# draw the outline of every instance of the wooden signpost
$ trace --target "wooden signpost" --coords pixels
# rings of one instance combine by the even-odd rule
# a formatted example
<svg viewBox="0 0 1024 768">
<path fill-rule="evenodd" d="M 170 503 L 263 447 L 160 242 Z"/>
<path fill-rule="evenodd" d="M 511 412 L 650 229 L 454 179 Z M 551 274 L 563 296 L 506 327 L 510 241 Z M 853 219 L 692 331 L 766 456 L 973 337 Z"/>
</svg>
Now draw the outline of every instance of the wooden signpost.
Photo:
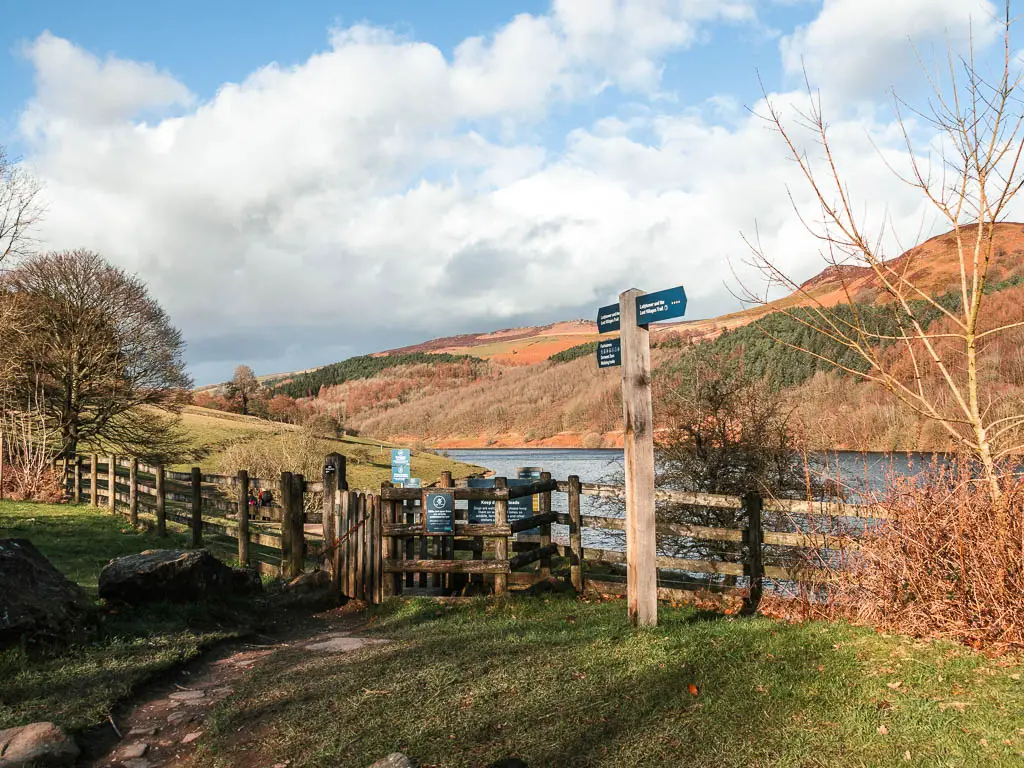
<svg viewBox="0 0 1024 768">
<path fill-rule="evenodd" d="M 648 295 L 638 289 L 630 289 L 620 294 L 618 308 L 612 305 L 599 309 L 598 326 L 601 333 L 619 330 L 618 346 L 603 342 L 598 348 L 598 363 L 601 368 L 621 365 L 624 437 L 626 509 L 627 609 L 630 623 L 636 626 L 655 626 L 657 622 L 657 559 L 654 494 L 655 486 L 654 429 L 651 383 L 650 349 L 648 323 L 683 316 L 686 305 L 685 293 L 682 286 Z"/>
</svg>

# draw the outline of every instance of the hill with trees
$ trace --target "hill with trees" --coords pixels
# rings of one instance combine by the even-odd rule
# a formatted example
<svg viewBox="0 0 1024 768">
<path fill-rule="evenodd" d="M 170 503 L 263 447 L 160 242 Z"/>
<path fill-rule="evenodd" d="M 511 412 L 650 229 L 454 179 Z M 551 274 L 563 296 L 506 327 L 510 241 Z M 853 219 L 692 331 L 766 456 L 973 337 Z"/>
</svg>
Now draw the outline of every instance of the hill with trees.
<svg viewBox="0 0 1024 768">
<path fill-rule="evenodd" d="M 567 324 L 446 338 L 389 353 L 357 357 L 308 372 L 276 378 L 264 390 L 290 416 L 269 415 L 296 422 L 327 414 L 348 432 L 446 447 L 477 446 L 618 446 L 621 442 L 621 409 L 618 371 L 596 369 L 594 323 L 578 321 Z M 836 301 L 841 283 L 832 267 L 803 284 L 794 294 L 768 305 L 708 320 L 668 324 L 652 329 L 654 379 L 677 363 L 690 344 L 709 344 L 709 351 L 734 359 L 748 373 L 785 394 L 805 426 L 811 446 L 877 449 L 948 449 L 951 444 L 933 425 L 899 409 L 894 397 L 880 387 L 837 370 L 833 362 L 862 373 L 866 363 L 843 344 L 811 329 L 815 302 L 829 303 L 840 320 L 855 320 L 879 336 L 898 337 L 901 317 L 884 288 L 869 274 L 844 275 L 847 285 L 856 285 L 854 304 Z M 933 291 L 934 305 L 922 300 L 914 304 L 915 311 L 928 326 L 943 323 L 941 308 L 957 311 L 960 305 L 955 244 L 947 233 L 926 241 L 888 263 Z M 1006 323 L 1024 319 L 1024 225 L 1007 223 L 996 226 L 996 253 L 985 292 L 991 295 L 987 309 Z M 1013 331 L 982 347 L 983 368 L 1002 382 L 1000 408 L 1024 402 L 1024 340 Z M 525 358 L 552 332 L 559 337 L 558 349 L 539 361 L 523 364 Z M 935 369 L 921 372 L 923 386 L 934 386 Z M 879 342 L 881 354 L 895 342 Z"/>
</svg>

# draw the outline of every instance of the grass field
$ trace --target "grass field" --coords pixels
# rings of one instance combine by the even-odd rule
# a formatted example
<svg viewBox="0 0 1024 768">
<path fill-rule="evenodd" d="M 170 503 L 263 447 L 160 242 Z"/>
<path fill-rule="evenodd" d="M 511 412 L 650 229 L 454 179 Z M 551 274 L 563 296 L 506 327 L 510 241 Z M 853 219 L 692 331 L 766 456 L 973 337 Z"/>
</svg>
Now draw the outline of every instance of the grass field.
<svg viewBox="0 0 1024 768">
<path fill-rule="evenodd" d="M 788 625 L 764 618 L 733 619 L 687 609 L 663 610 L 657 630 L 628 629 L 623 602 L 594 604 L 566 598 L 524 598 L 444 607 L 426 600 L 387 604 L 372 618 L 372 632 L 395 642 L 351 656 L 282 652 L 237 688 L 236 695 L 216 711 L 201 763 L 208 766 L 232 766 L 245 755 L 252 765 L 290 760 L 291 767 L 366 765 L 395 750 L 406 752 L 422 766 L 481 766 L 514 754 L 533 766 L 708 766 L 713 768 L 871 766 L 1018 766 L 1024 763 L 1024 687 L 1020 660 L 992 660 L 963 648 L 882 636 L 841 624 Z"/>
<path fill-rule="evenodd" d="M 314 451 L 317 455 L 318 466 L 322 467 L 322 457 L 336 451 L 346 456 L 350 488 L 380 488 L 381 483 L 390 480 L 390 448 L 399 446 L 388 442 L 359 437 L 309 439 L 300 427 L 242 415 L 189 406 L 181 414 L 182 426 L 191 438 L 192 447 L 200 457 L 198 464 L 207 472 L 234 472 L 241 467 L 228 467 L 223 456 L 228 448 L 240 443 L 275 441 L 286 452 L 294 448 L 294 453 Z M 435 482 L 446 469 L 457 479 L 483 470 L 478 467 L 460 463 L 431 453 L 414 450 L 412 456 L 412 473 L 426 484 Z M 309 471 L 296 464 L 292 471 Z M 191 464 L 183 464 L 175 468 L 185 469 Z"/>
<path fill-rule="evenodd" d="M 197 656 L 205 647 L 245 631 L 246 623 L 241 607 L 220 601 L 183 606 L 158 604 L 150 607 L 102 614 L 98 635 L 76 639 L 68 648 L 49 650 L 14 648 L 0 652 L 0 729 L 40 720 L 51 720 L 75 731 L 103 722 L 114 706 L 141 683 L 160 672 Z M 154 548 L 184 547 L 184 537 L 172 535 L 162 540 L 152 533 L 134 531 L 118 516 L 84 506 L 0 502 L 0 537 L 29 538 L 54 565 L 95 599 L 99 572 L 111 558 Z"/>
</svg>

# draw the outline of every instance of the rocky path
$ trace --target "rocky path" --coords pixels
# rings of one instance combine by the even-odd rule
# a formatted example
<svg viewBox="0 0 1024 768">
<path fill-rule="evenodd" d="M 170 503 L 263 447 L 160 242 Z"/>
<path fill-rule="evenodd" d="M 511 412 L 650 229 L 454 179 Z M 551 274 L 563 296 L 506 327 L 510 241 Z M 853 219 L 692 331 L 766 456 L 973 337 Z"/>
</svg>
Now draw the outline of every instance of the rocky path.
<svg viewBox="0 0 1024 768">
<path fill-rule="evenodd" d="M 349 653 L 366 646 L 387 641 L 362 637 L 357 634 L 362 627 L 361 616 L 341 610 L 319 615 L 315 626 L 297 630 L 294 635 L 283 638 L 260 637 L 218 651 L 173 674 L 168 680 L 146 691 L 125 711 L 113 718 L 104 743 L 91 751 L 102 755 L 81 761 L 79 765 L 95 768 L 158 768 L 187 765 L 193 752 L 205 734 L 205 720 L 212 706 L 230 696 L 237 681 L 248 671 L 258 667 L 267 657 L 284 648 L 304 648 L 311 653 Z"/>
</svg>

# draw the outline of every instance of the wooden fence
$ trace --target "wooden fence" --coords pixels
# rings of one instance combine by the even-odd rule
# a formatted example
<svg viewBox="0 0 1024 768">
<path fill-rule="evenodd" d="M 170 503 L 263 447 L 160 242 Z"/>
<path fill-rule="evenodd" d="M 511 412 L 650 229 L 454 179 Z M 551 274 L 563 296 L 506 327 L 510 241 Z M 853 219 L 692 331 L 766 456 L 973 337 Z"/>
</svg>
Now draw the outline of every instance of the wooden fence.
<svg viewBox="0 0 1024 768">
<path fill-rule="evenodd" d="M 583 546 L 585 528 L 604 532 L 604 538 L 626 529 L 624 517 L 581 514 L 581 497 L 623 498 L 624 487 L 582 482 L 574 475 L 560 482 L 544 472 L 538 481 L 511 487 L 504 478 L 496 478 L 493 488 L 468 487 L 466 479 L 454 484 L 446 472 L 436 487 L 450 488 L 456 502 L 493 501 L 494 523 L 470 523 L 467 507 L 455 507 L 453 533 L 428 533 L 424 518 L 423 489 L 382 486 L 378 492 L 348 490 L 343 455 L 326 456 L 322 482 L 308 482 L 300 475 L 285 472 L 277 479 L 250 478 L 244 469 L 233 476 L 173 471 L 122 458 L 78 457 L 68 475 L 70 498 L 124 512 L 133 525 L 148 517 L 162 535 L 170 522 L 190 530 L 193 546 L 202 546 L 205 534 L 236 540 L 239 560 L 270 574 L 292 577 L 313 566 L 328 569 L 340 593 L 376 604 L 389 595 L 447 595 L 526 588 L 559 572 L 572 589 L 625 594 L 623 567 L 628 565 L 624 548 Z M 657 528 L 660 542 L 725 543 L 734 549 L 732 558 L 691 558 L 655 554 L 660 599 L 682 600 L 690 590 L 707 589 L 743 598 L 749 610 L 758 606 L 765 578 L 785 583 L 826 575 L 813 567 L 822 554 L 856 547 L 855 536 L 831 525 L 816 531 L 806 521 L 885 517 L 881 511 L 864 505 L 764 499 L 753 493 L 743 497 L 658 489 L 655 501 L 699 508 L 734 510 L 743 527 L 713 527 L 659 521 Z M 537 496 L 533 515 L 509 521 L 509 500 Z M 275 498 L 271 507 L 250 507 L 248 493 L 270 488 Z M 765 521 L 802 520 L 784 530 L 765 530 Z M 552 512 L 552 494 L 565 494 L 567 512 Z M 799 551 L 810 557 L 786 557 L 786 551 Z M 553 527 L 565 526 L 555 541 Z"/>
<path fill-rule="evenodd" d="M 93 455 L 76 457 L 65 473 L 68 497 L 76 503 L 87 501 L 92 505 L 123 513 L 133 526 L 145 522 L 153 525 L 159 536 L 167 535 L 168 524 L 190 531 L 192 545 L 199 548 L 209 536 L 217 543 L 237 546 L 238 560 L 267 574 L 289 576 L 296 575 L 306 568 L 308 558 L 324 548 L 322 535 L 307 523 L 305 511 L 307 495 L 323 495 L 322 482 L 307 483 L 302 476 L 286 472 L 276 479 L 251 478 L 244 469 L 233 476 L 203 473 L 199 467 L 183 472 L 141 463 L 135 458 Z M 250 505 L 249 491 L 258 496 L 262 490 L 269 490 L 274 500 L 268 506 Z"/>
</svg>

